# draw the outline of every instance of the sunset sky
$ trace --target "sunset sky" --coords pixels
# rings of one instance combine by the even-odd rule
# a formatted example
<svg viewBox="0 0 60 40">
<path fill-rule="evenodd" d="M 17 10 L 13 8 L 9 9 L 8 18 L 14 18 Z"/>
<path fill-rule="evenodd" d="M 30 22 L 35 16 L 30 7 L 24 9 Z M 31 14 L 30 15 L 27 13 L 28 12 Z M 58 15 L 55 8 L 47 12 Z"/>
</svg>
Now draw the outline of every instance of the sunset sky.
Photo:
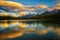
<svg viewBox="0 0 60 40">
<path fill-rule="evenodd" d="M 56 9 L 60 9 L 60 7 L 57 7 L 56 4 L 58 4 L 59 0 L 8 0 L 6 2 L 3 0 L 3 1 L 0 1 L 1 4 L 0 5 L 2 5 L 2 6 L 7 6 L 7 7 L 2 7 L 0 6 L 0 9 L 7 11 L 9 10 L 9 12 L 14 12 L 15 13 L 15 12 L 18 12 L 19 15 L 18 16 L 23 16 L 27 14 L 30 14 L 26 11 L 27 9 L 28 11 L 36 11 L 36 7 L 38 9 L 41 8 L 39 11 L 44 10 L 45 11 L 44 9 L 46 8 L 46 9 L 48 9 L 48 10 L 54 10 L 55 7 Z M 50 8 L 50 7 L 54 7 L 54 8 Z M 22 11 L 22 10 L 25 10 L 25 11 Z M 11 13 L 8 13 L 10 15 Z M 5 3 L 7 3 L 6 5 Z M 58 6 L 60 6 L 60 4 Z M 14 6 L 12 7 L 12 6 Z M 4 14 L 5 15 L 5 13 Z M 4 2 L 4 3 L 3 3 Z M 55 6 L 56 6 L 56 7 Z M 25 9 L 24 9 L 25 8 Z M 13 13 L 12 13 L 13 14 Z M 32 13 L 33 14 L 33 13 Z M 15 15 L 16 15 L 16 14 Z"/>
<path fill-rule="evenodd" d="M 54 6 L 57 2 L 57 0 L 10 0 L 13 1 L 18 2 L 24 4 L 25 5 L 34 6 L 40 4 L 48 5 L 48 7 Z"/>
</svg>

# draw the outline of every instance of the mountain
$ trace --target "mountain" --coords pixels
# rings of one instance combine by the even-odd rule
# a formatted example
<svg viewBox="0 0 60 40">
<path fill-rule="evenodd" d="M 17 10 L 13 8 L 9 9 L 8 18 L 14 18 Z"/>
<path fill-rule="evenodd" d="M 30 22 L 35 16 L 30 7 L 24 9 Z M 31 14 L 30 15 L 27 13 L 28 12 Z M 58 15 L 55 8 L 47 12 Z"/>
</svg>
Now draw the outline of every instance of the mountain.
<svg viewBox="0 0 60 40">
<path fill-rule="evenodd" d="M 46 11 L 43 13 L 39 15 L 40 14 L 36 15 L 35 15 L 32 17 L 30 18 L 32 18 L 36 19 L 34 18 L 39 19 L 60 19 L 60 10 L 55 10 L 57 9 L 50 11 Z"/>
<path fill-rule="evenodd" d="M 60 19 L 60 8 L 59 10 L 57 9 L 52 10 L 52 8 L 48 9 L 50 10 L 52 11 L 49 11 L 45 9 L 36 9 L 36 10 L 25 15 L 21 16 L 17 13 L 15 13 L 9 9 L 8 9 L 4 7 L 0 7 L 0 19 L 4 19 L 2 18 L 7 19 Z"/>
<path fill-rule="evenodd" d="M 57 9 L 51 11 L 47 11 L 40 15 L 42 16 L 39 16 L 43 19 L 60 19 L 60 10 L 55 10 Z"/>
</svg>

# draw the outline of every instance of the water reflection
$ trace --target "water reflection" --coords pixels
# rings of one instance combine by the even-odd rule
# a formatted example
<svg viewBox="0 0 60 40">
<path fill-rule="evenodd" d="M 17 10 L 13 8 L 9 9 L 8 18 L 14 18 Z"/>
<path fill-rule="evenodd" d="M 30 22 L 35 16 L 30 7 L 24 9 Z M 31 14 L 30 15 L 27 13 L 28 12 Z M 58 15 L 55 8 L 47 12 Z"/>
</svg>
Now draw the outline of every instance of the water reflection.
<svg viewBox="0 0 60 40">
<path fill-rule="evenodd" d="M 25 21 L 22 21 L 22 20 L 0 20 L 0 39 L 11 39 L 11 38 L 17 38 L 18 39 L 17 37 L 20 37 L 20 39 L 23 39 L 23 38 L 21 38 L 21 37 L 24 37 L 25 38 L 25 37 L 28 37 L 30 34 L 32 38 L 32 35 L 34 35 L 34 34 L 36 35 L 36 34 L 38 34 L 40 38 L 43 38 L 44 39 L 45 38 L 46 39 L 47 36 L 48 36 L 48 38 L 50 38 L 53 37 L 53 34 L 55 38 L 54 39 L 56 39 L 57 36 L 59 40 L 59 37 L 60 37 L 60 23 L 57 22 L 56 24 L 56 21 L 54 21 L 53 22 L 50 20 L 50 21 L 37 21 L 37 20 L 36 21 L 27 21 L 25 20 Z M 28 35 L 28 36 L 24 36 L 24 35 Z M 38 38 L 37 40 L 39 40 Z M 43 36 L 43 37 L 42 36 Z M 27 38 L 26 38 L 27 39 Z"/>
</svg>

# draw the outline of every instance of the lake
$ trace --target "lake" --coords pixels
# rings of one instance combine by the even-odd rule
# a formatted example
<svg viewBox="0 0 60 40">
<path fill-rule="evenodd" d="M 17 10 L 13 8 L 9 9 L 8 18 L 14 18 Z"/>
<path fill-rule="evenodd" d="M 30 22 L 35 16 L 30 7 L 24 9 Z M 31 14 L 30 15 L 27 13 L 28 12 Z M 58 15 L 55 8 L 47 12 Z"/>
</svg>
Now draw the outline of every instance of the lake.
<svg viewBox="0 0 60 40">
<path fill-rule="evenodd" d="M 59 40 L 60 38 L 60 20 L 0 20 L 0 39 L 9 40 Z"/>
</svg>

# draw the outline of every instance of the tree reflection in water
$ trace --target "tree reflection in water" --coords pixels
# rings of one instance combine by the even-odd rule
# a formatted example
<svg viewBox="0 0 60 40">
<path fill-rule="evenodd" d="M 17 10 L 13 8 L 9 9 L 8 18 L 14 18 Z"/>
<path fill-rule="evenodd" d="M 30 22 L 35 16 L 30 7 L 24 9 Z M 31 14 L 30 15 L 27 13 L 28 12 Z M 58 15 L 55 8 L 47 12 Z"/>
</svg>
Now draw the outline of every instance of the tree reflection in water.
<svg viewBox="0 0 60 40">
<path fill-rule="evenodd" d="M 22 39 L 27 40 L 27 39 L 29 40 L 33 40 L 33 39 L 38 40 L 42 39 L 40 40 L 47 39 L 45 40 L 51 39 L 55 40 L 53 39 L 59 39 L 60 35 L 60 23 L 57 22 L 56 24 L 56 21 L 50 21 L 52 20 L 48 21 L 27 21 L 13 20 L 8 20 L 10 21 L 5 20 L 4 21 L 0 21 L 0 39 L 13 39 L 18 40 L 16 39 L 22 40 L 20 39 L 24 40 Z"/>
</svg>

